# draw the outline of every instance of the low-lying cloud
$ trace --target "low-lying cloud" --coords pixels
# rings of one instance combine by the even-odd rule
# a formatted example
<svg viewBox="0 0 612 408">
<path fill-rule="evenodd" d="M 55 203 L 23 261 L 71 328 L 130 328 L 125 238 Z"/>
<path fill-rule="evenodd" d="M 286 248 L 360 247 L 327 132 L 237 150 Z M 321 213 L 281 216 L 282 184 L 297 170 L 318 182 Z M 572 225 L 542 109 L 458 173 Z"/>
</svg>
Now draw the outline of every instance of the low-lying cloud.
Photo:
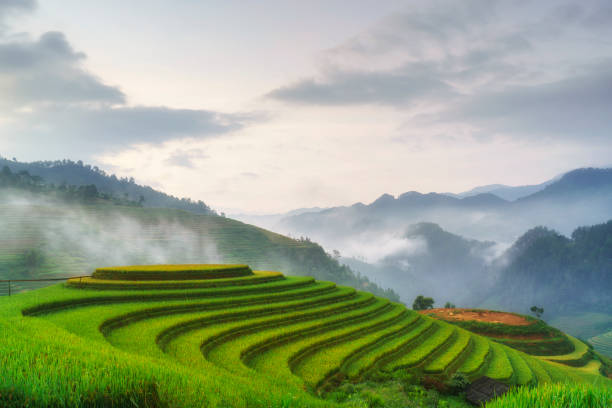
<svg viewBox="0 0 612 408">
<path fill-rule="evenodd" d="M 180 223 L 164 218 L 143 220 L 136 217 L 131 217 L 112 207 L 100 210 L 95 207 L 58 202 L 53 199 L 33 196 L 26 193 L 9 193 L 4 195 L 0 201 L 4 211 L 0 214 L 0 241 L 5 241 L 14 245 L 27 239 L 29 243 L 23 249 L 37 249 L 43 251 L 47 258 L 61 254 L 56 260 L 62 267 L 64 261 L 70 270 L 70 259 L 79 259 L 89 267 L 135 264 L 196 263 L 222 263 L 223 259 L 217 251 L 215 242 L 203 235 L 201 230 L 193 230 Z M 90 271 L 72 271 L 76 273 L 85 274 Z"/>
</svg>

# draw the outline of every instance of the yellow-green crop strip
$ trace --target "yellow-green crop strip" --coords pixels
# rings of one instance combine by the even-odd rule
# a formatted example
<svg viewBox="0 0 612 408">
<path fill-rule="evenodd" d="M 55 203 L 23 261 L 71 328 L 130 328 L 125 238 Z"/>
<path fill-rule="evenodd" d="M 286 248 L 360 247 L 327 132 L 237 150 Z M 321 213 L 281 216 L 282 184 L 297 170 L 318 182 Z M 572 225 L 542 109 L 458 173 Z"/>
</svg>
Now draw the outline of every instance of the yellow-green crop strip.
<svg viewBox="0 0 612 408">
<path fill-rule="evenodd" d="M 424 368 L 425 373 L 440 373 L 446 370 L 450 364 L 454 361 L 464 352 L 465 352 L 469 345 L 472 337 L 469 331 L 459 329 L 455 340 L 453 344 L 443 352 L 443 354 L 439 356 Z"/>
<path fill-rule="evenodd" d="M 532 371 L 523 358 L 519 351 L 510 349 L 507 349 L 506 352 L 508 358 L 511 364 L 513 371 L 515 374 L 515 383 L 522 385 L 529 384 L 535 381 L 534 375 Z"/>
<path fill-rule="evenodd" d="M 491 351 L 490 347 L 491 343 L 490 341 L 479 335 L 473 335 L 472 337 L 473 344 L 473 348 L 470 354 L 463 363 L 458 370 L 459 371 L 469 376 L 476 374 L 483 366 L 486 362 L 487 357 Z"/>
<path fill-rule="evenodd" d="M 300 385 L 304 382 L 313 388 L 317 383 L 316 374 L 305 376 L 293 369 L 293 358 L 299 358 L 309 351 L 317 350 L 317 347 L 347 340 L 359 333 L 366 335 L 379 328 L 384 328 L 403 317 L 401 308 L 387 304 L 379 308 L 379 312 L 374 314 L 368 314 L 364 320 L 347 314 L 344 319 L 327 323 L 328 330 L 323 331 L 316 327 L 302 333 L 296 332 L 290 337 L 291 341 L 285 342 L 286 334 L 278 332 L 259 342 L 255 341 L 245 348 L 242 357 L 247 365 L 264 374 L 276 378 L 291 378 L 296 373 L 296 382 Z M 317 360 L 321 366 L 319 374 L 323 374 L 334 367 L 325 364 L 329 361 Z"/>
<path fill-rule="evenodd" d="M 184 280 L 169 279 L 165 280 L 119 280 L 121 279 L 110 280 L 98 279 L 93 277 L 73 278 L 67 281 L 68 286 L 80 289 L 113 290 L 140 290 L 163 289 L 185 289 L 208 288 L 216 288 L 230 286 L 239 286 L 270 282 L 286 279 L 283 275 L 277 272 L 271 272 L 259 271 L 251 275 L 247 275 L 235 278 L 202 279 Z"/>
<path fill-rule="evenodd" d="M 426 333 L 433 327 L 433 320 L 420 317 L 417 321 L 417 326 L 412 326 L 410 330 L 402 336 L 390 339 L 389 341 L 384 343 L 362 355 L 359 358 L 349 362 L 346 366 L 346 372 L 350 378 L 357 378 L 361 376 L 367 371 L 371 369 L 380 361 L 386 357 L 400 352 Z"/>
<path fill-rule="evenodd" d="M 261 356 L 267 350 L 278 351 L 279 347 L 271 347 L 272 344 L 277 346 L 304 336 L 311 337 L 315 334 L 321 333 L 340 326 L 346 327 L 352 324 L 368 320 L 385 312 L 389 309 L 389 302 L 381 299 L 375 299 L 372 303 L 364 307 L 350 309 L 343 312 L 335 312 L 324 317 L 323 315 L 304 314 L 304 318 L 299 316 L 273 320 L 243 327 L 216 337 L 214 342 L 207 343 L 203 348 L 206 358 L 230 370 L 242 370 L 245 366 L 240 363 L 244 355 L 248 357 L 254 355 Z"/>
<path fill-rule="evenodd" d="M 334 364 L 334 368 L 319 376 L 317 380 L 313 381 L 318 389 L 322 387 L 336 372 L 342 372 L 348 374 L 349 367 L 355 364 L 355 362 L 391 340 L 405 335 L 417 325 L 420 316 L 416 313 L 409 313 L 397 322 L 383 330 L 378 331 L 375 336 L 362 336 L 349 342 L 342 342 L 338 344 L 319 349 L 320 355 L 311 354 L 308 359 L 302 359 L 298 364 L 294 366 L 294 371 L 318 370 L 317 361 L 324 359 L 328 361 L 328 365 Z"/>
<path fill-rule="evenodd" d="M 390 370 L 395 370 L 400 368 L 411 367 L 421 363 L 445 344 L 456 332 L 454 326 L 440 322 L 439 323 L 435 323 L 438 327 L 436 331 L 415 348 L 414 348 L 397 360 L 391 363 L 386 365 L 385 369 Z"/>
<path fill-rule="evenodd" d="M 506 351 L 506 347 L 498 344 L 494 344 L 491 346 L 492 350 L 492 357 L 486 372 L 487 376 L 494 379 L 501 380 L 509 381 L 514 373 L 510 362 L 507 356 Z"/>
</svg>

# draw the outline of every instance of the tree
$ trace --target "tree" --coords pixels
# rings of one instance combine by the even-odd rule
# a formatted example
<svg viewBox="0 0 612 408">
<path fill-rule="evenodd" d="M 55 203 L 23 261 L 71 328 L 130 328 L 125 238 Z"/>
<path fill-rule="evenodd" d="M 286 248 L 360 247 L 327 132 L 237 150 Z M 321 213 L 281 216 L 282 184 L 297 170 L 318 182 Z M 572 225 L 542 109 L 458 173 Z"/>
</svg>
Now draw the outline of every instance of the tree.
<svg viewBox="0 0 612 408">
<path fill-rule="evenodd" d="M 536 315 L 537 319 L 538 317 L 539 319 L 544 312 L 544 309 L 540 307 L 538 307 L 534 305 L 530 309 L 531 312 Z"/>
<path fill-rule="evenodd" d="M 456 308 L 455 304 L 454 304 L 450 302 L 446 302 L 444 306 L 444 308 Z"/>
<path fill-rule="evenodd" d="M 99 197 L 99 193 L 97 189 L 97 188 L 94 184 L 90 184 L 90 185 L 81 186 L 79 187 L 79 191 L 82 196 L 83 200 L 93 200 Z"/>
<path fill-rule="evenodd" d="M 425 297 L 422 295 L 418 295 L 414 302 L 413 303 L 413 310 L 423 310 L 432 309 L 435 302 L 434 301 L 431 297 Z"/>
</svg>

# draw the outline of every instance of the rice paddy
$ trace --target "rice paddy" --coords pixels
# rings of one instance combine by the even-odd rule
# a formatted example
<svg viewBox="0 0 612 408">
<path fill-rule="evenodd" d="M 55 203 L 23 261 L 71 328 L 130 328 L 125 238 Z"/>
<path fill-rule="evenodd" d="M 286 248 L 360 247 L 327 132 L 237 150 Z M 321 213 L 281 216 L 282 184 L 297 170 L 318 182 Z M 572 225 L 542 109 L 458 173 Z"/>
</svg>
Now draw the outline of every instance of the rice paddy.
<svg viewBox="0 0 612 408">
<path fill-rule="evenodd" d="M 307 407 L 330 406 L 367 407 L 363 401 L 333 402 L 324 398 L 326 394 L 345 382 L 358 382 L 378 372 L 400 377 L 410 373 L 418 378 L 427 375 L 445 382 L 456 372 L 463 372 L 471 379 L 486 375 L 511 384 L 532 385 L 556 382 L 594 383 L 610 387 L 610 381 L 599 374 L 596 362 L 589 361 L 577 368 L 531 356 L 455 326 L 409 310 L 403 305 L 346 287 L 305 277 L 286 277 L 277 272 L 252 271 L 247 265 L 173 265 L 125 267 L 98 269 L 91 278 L 80 279 L 0 300 L 0 406 L 126 406 L 245 407 Z M 584 357 L 583 349 L 578 344 L 572 356 L 558 356 L 559 361 L 573 361 Z"/>
</svg>

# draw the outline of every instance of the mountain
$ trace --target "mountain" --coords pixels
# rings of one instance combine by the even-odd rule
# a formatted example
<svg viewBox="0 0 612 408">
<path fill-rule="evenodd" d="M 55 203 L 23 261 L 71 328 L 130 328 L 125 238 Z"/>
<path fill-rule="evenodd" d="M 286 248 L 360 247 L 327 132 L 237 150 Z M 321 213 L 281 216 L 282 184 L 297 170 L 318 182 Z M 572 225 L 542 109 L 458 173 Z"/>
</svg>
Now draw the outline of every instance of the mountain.
<svg viewBox="0 0 612 408">
<path fill-rule="evenodd" d="M 508 246 L 527 230 L 539 225 L 543 225 L 568 235 L 578 226 L 597 224 L 612 218 L 612 169 L 600 169 L 587 168 L 571 171 L 532 194 L 513 201 L 507 201 L 490 192 L 458 198 L 436 193 L 407 192 L 396 197 L 385 193 L 370 204 L 357 203 L 351 206 L 335 207 L 317 212 L 309 212 L 282 218 L 278 223 L 270 228 L 295 236 L 308 236 L 322 243 L 325 247 L 339 249 L 347 258 L 364 256 L 372 263 L 387 254 L 381 253 L 369 258 L 366 254 L 358 252 L 367 243 L 385 248 L 384 242 L 389 236 L 398 237 L 412 224 L 423 222 L 433 222 L 452 233 L 484 241 L 494 241 Z"/>
<path fill-rule="evenodd" d="M 78 186 L 95 185 L 99 191 L 122 199 L 133 201 L 142 201 L 142 206 L 157 208 L 172 208 L 185 210 L 200 214 L 214 214 L 213 210 L 202 201 L 194 201 L 188 198 L 178 198 L 156 190 L 150 187 L 136 184 L 133 178 L 118 178 L 114 175 L 109 175 L 97 167 L 84 164 L 80 161 L 75 162 L 70 160 L 52 161 L 45 161 L 26 163 L 0 158 L 0 169 L 6 166 L 14 173 L 26 171 L 31 175 L 41 177 L 48 183 L 59 185 L 65 184 Z"/>
<path fill-rule="evenodd" d="M 612 303 L 609 298 L 612 291 L 612 220 L 606 223 L 587 227 L 577 228 L 569 238 L 547 228 L 539 227 L 530 230 L 520 237 L 512 247 L 508 249 L 503 258 L 507 266 L 502 269 L 497 283 L 492 290 L 486 305 L 524 313 L 533 305 L 543 306 L 549 316 L 565 314 L 591 312 L 612 313 Z"/>
<path fill-rule="evenodd" d="M 440 307 L 447 301 L 463 306 L 471 307 L 484 300 L 483 296 L 495 282 L 496 274 L 490 263 L 495 258 L 497 249 L 495 243 L 472 240 L 450 233 L 433 223 L 418 223 L 408 227 L 402 237 L 403 245 L 396 245 L 394 251 L 374 264 L 370 264 L 356 259 L 343 259 L 342 261 L 358 272 L 368 277 L 384 287 L 392 287 L 406 304 L 411 304 L 415 297 L 420 294 L 433 297 Z"/>
<path fill-rule="evenodd" d="M 463 198 L 486 193 L 492 194 L 507 201 L 514 201 L 518 199 L 535 193 L 543 189 L 554 182 L 558 178 L 555 178 L 540 184 L 535 185 L 515 186 L 510 186 L 499 184 L 494 184 L 476 187 L 468 191 L 456 194 L 450 193 L 444 193 L 457 198 Z"/>
<path fill-rule="evenodd" d="M 298 215 L 306 213 L 323 211 L 326 208 L 318 207 L 311 207 L 309 208 L 301 208 L 292 210 L 286 213 L 268 214 L 262 214 L 264 215 L 242 213 L 228 214 L 229 217 L 239 220 L 243 222 L 260 226 L 266 228 L 274 229 L 280 220 L 286 217 L 291 216 Z"/>
<path fill-rule="evenodd" d="M 590 195 L 606 195 L 612 193 L 612 168 L 583 168 L 571 171 L 565 174 L 555 182 L 548 185 L 543 189 L 531 195 L 524 197 L 520 200 L 522 203 L 547 199 L 590 199 Z"/>
</svg>

